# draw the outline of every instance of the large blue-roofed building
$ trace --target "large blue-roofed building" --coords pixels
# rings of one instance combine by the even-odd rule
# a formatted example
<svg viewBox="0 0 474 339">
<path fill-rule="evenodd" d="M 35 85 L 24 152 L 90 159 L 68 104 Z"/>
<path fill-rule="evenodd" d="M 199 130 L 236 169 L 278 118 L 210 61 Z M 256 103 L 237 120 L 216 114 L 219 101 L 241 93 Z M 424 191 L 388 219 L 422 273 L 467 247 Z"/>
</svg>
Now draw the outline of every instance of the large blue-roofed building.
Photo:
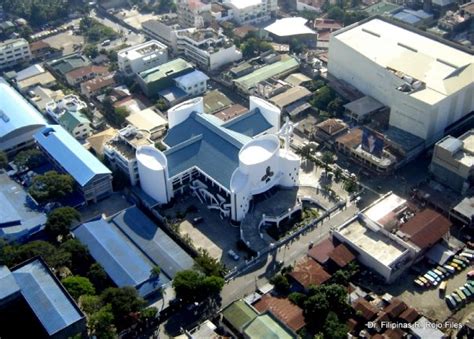
<svg viewBox="0 0 474 339">
<path fill-rule="evenodd" d="M 68 338 L 80 333 L 84 333 L 86 329 L 86 318 L 74 301 L 42 260 L 34 258 L 17 266 L 10 270 L 5 266 L 0 266 L 0 324 L 0 337 L 13 337 L 58 338 Z"/>
<path fill-rule="evenodd" d="M 20 94 L 3 79 L 0 76 L 0 150 L 9 153 L 14 153 L 21 149 L 32 145 L 34 142 L 33 136 L 35 132 L 44 127 L 47 123 L 39 112 Z"/>
<path fill-rule="evenodd" d="M 191 268 L 193 264 L 192 258 L 136 207 L 131 207 L 109 218 L 94 220 L 83 224 L 74 229 L 73 233 L 79 241 L 88 247 L 90 253 L 101 265 L 117 286 L 134 286 L 142 297 L 148 296 L 169 282 L 178 271 Z M 162 269 L 160 275 L 157 279 L 151 273 L 154 266 L 158 266 Z"/>
<path fill-rule="evenodd" d="M 95 202 L 109 196 L 112 192 L 112 178 L 111 171 L 96 158 L 93 154 L 88 151 L 73 137 L 62 127 L 58 125 L 51 125 L 37 132 L 34 136 L 38 145 L 54 164 L 60 170 L 71 175 L 76 182 L 86 202 Z"/>
<path fill-rule="evenodd" d="M 5 173 L 0 175 L 0 238 L 9 242 L 14 241 L 19 242 L 23 242 L 31 236 L 44 229 L 47 218 L 44 212 L 36 210 L 28 204 L 28 197 L 22 186 L 14 181 Z"/>
<path fill-rule="evenodd" d="M 250 107 L 248 112 L 233 119 L 224 122 L 213 116 L 204 113 L 203 98 L 197 98 L 189 100 L 168 110 L 169 130 L 163 141 L 168 148 L 162 152 L 153 147 L 147 146 L 140 147 L 137 151 L 138 170 L 142 189 L 159 203 L 166 204 L 175 196 L 190 191 L 211 209 L 218 210 L 221 216 L 237 222 L 242 220 L 248 210 L 253 196 L 265 192 L 275 186 L 293 187 L 298 184 L 299 159 L 288 147 L 280 148 L 280 141 L 277 134 L 287 133 L 280 130 L 280 110 L 275 106 L 260 98 L 250 97 Z M 285 125 L 285 130 L 292 127 Z"/>
</svg>

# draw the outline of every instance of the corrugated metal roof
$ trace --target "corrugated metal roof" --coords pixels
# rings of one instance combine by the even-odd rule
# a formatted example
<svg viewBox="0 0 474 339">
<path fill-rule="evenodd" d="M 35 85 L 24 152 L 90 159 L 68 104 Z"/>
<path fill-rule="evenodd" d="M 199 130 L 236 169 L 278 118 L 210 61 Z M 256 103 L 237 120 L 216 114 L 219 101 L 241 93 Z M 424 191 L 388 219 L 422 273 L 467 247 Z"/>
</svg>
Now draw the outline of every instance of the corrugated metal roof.
<svg viewBox="0 0 474 339">
<path fill-rule="evenodd" d="M 103 267 L 106 272 L 119 287 L 128 286 L 137 286 L 147 282 L 150 278 L 150 274 L 154 264 L 137 249 L 120 230 L 110 224 L 105 219 L 101 219 L 83 224 L 75 229 L 73 233 L 81 242 L 87 246 L 90 253 Z M 168 282 L 165 277 L 160 276 L 160 283 Z"/>
<path fill-rule="evenodd" d="M 136 207 L 132 207 L 123 211 L 112 217 L 111 221 L 139 248 L 171 279 L 179 271 L 191 268 L 194 263 L 193 259 L 162 230 L 158 227 L 145 215 Z"/>
<path fill-rule="evenodd" d="M 258 313 L 254 309 L 249 306 L 242 300 L 238 300 L 233 303 L 223 310 L 223 316 L 227 322 L 228 322 L 236 329 L 240 331 L 245 325 L 257 317 Z"/>
<path fill-rule="evenodd" d="M 248 324 L 244 331 L 245 336 L 253 339 L 262 338 L 269 338 L 288 339 L 297 338 L 297 335 L 293 333 L 288 329 L 278 322 L 270 313 L 266 313 L 258 316 Z"/>
<path fill-rule="evenodd" d="M 8 268 L 7 266 L 0 266 L 0 302 L 14 294 L 20 291 L 20 289 L 14 277 L 11 272 Z"/>
<path fill-rule="evenodd" d="M 198 70 L 195 70 L 191 72 L 181 76 L 174 78 L 175 82 L 180 84 L 185 87 L 189 87 L 194 85 L 195 83 L 209 80 L 208 76 L 202 72 Z"/>
<path fill-rule="evenodd" d="M 262 114 L 258 108 L 246 114 L 241 115 L 233 119 L 228 121 L 224 124 L 222 126 L 226 128 L 249 137 L 254 137 L 273 127 L 268 121 Z"/>
<path fill-rule="evenodd" d="M 0 140 L 6 137 L 11 133 L 22 128 L 29 127 L 40 127 L 46 125 L 46 122 L 41 114 L 30 104 L 14 89 L 2 78 L 0 76 Z"/>
<path fill-rule="evenodd" d="M 34 261 L 15 269 L 12 273 L 20 289 L 23 296 L 49 335 L 52 335 L 73 324 L 81 320 L 84 316 L 70 298 L 64 292 L 54 278 L 49 270 L 43 262 L 39 260 Z"/>
<path fill-rule="evenodd" d="M 71 133 L 73 132 L 73 131 L 78 125 L 83 124 L 90 124 L 90 120 L 83 114 L 80 112 L 66 111 L 59 119 L 60 122 L 65 129 Z"/>
<path fill-rule="evenodd" d="M 97 175 L 108 174 L 112 172 L 93 155 L 88 151 L 62 127 L 58 125 L 51 125 L 39 131 L 35 134 L 36 141 L 82 186 L 84 186 Z"/>
</svg>

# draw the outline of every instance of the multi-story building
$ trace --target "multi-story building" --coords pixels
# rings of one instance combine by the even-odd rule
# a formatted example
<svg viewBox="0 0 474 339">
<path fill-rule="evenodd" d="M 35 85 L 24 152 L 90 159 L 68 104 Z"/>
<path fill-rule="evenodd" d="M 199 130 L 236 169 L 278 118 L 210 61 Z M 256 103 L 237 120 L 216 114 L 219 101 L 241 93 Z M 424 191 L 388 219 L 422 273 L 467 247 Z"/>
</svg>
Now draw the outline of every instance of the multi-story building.
<svg viewBox="0 0 474 339">
<path fill-rule="evenodd" d="M 81 67 L 73 70 L 65 74 L 65 78 L 69 85 L 74 86 L 81 84 L 82 82 L 90 80 L 100 76 L 105 76 L 103 75 L 109 74 L 108 67 L 103 66 L 91 65 L 86 65 L 88 66 Z"/>
<path fill-rule="evenodd" d="M 62 127 L 58 125 L 50 125 L 37 132 L 34 136 L 38 146 L 49 159 L 58 171 L 69 174 L 75 181 L 77 190 L 82 196 L 86 203 L 94 203 L 107 197 L 112 193 L 112 172 L 106 167 L 93 155 L 88 151 Z"/>
<path fill-rule="evenodd" d="M 85 115 L 81 113 L 81 110 L 87 107 L 86 103 L 81 100 L 77 95 L 68 95 L 58 101 L 52 101 L 46 105 L 46 113 L 53 118 L 53 120 L 62 126 L 77 139 L 85 139 L 91 134 L 92 130 L 90 120 Z"/>
<path fill-rule="evenodd" d="M 13 154 L 24 148 L 31 146 L 34 142 L 33 136 L 35 132 L 44 127 L 47 123 L 41 114 L 20 94 L 0 76 L 0 150 L 10 154 Z"/>
<path fill-rule="evenodd" d="M 209 77 L 201 71 L 195 70 L 195 71 L 185 74 L 174 79 L 176 86 L 185 92 L 189 96 L 197 96 L 206 92 L 207 88 L 207 82 L 209 79 Z"/>
<path fill-rule="evenodd" d="M 120 50 L 117 54 L 118 60 L 118 65 L 121 72 L 128 76 L 134 75 L 146 70 L 160 65 L 168 61 L 168 49 L 166 45 L 155 40 L 151 40 L 144 43 Z"/>
<path fill-rule="evenodd" d="M 436 180 L 446 185 L 459 192 L 464 193 L 468 190 L 470 186 L 474 186 L 474 128 L 467 132 L 458 138 L 447 136 L 435 144 L 432 161 L 430 166 L 430 170 L 433 174 Z"/>
<path fill-rule="evenodd" d="M 153 143 L 150 139 L 150 134 L 148 131 L 139 129 L 133 126 L 129 125 L 118 132 L 115 137 L 108 141 L 104 146 L 104 154 L 111 166 L 127 175 L 132 185 L 136 185 L 138 183 L 139 179 L 136 155 L 136 151 L 138 147 L 148 145 L 153 145 Z"/>
<path fill-rule="evenodd" d="M 176 49 L 176 36 L 174 33 L 175 31 L 181 29 L 175 17 L 167 20 L 162 18 L 159 20 L 152 19 L 142 23 L 142 28 L 144 32 L 147 36 L 160 42 L 164 44 L 170 48 L 173 53 Z"/>
<path fill-rule="evenodd" d="M 389 124 L 424 140 L 426 146 L 433 144 L 443 136 L 446 128 L 474 110 L 474 83 L 473 78 L 474 70 L 473 55 L 461 47 L 439 39 L 434 39 L 420 32 L 402 27 L 379 17 L 374 17 L 334 32 L 330 41 L 328 70 L 331 75 L 346 82 L 390 108 Z"/>
<path fill-rule="evenodd" d="M 205 21 L 204 13 L 210 13 L 211 9 L 211 0 L 176 0 L 178 19 L 180 26 L 184 28 L 189 27 L 194 27 L 199 28 L 204 27 Z"/>
<path fill-rule="evenodd" d="M 242 54 L 236 47 L 231 40 L 224 35 L 211 28 L 205 29 L 196 29 L 180 30 L 175 32 L 177 44 L 176 48 L 178 53 L 183 53 L 187 58 L 198 65 L 202 68 L 210 70 L 215 70 L 225 65 L 242 59 Z"/>
<path fill-rule="evenodd" d="M 20 39 L 13 39 L 0 42 L 0 69 L 8 68 L 27 61 L 31 60 L 31 54 L 28 41 L 22 38 Z"/>
<path fill-rule="evenodd" d="M 278 8 L 277 0 L 226 0 L 224 3 L 232 9 L 232 14 L 233 20 L 240 24 L 249 24 L 263 22 L 269 20 L 273 16 L 274 16 Z"/>
</svg>

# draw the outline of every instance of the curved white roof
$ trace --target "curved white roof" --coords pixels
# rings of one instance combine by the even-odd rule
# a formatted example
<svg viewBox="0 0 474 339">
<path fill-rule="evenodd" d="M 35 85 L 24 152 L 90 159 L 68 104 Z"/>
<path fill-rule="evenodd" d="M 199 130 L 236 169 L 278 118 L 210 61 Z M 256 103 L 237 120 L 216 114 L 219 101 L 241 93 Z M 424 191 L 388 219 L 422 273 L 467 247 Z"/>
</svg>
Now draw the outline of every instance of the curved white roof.
<svg viewBox="0 0 474 339">
<path fill-rule="evenodd" d="M 241 151 L 239 155 L 239 158 L 241 162 L 248 165 L 252 165 L 264 162 L 271 158 L 271 157 L 279 148 L 279 142 L 277 138 L 271 138 L 271 135 L 267 135 L 260 138 L 254 139 L 245 146 Z"/>
<path fill-rule="evenodd" d="M 290 18 L 277 19 L 274 23 L 266 27 L 265 26 L 265 30 L 275 35 L 280 36 L 288 36 L 306 34 L 315 34 L 317 33 L 305 25 L 308 20 L 304 18 L 300 17 L 292 17 Z"/>
<path fill-rule="evenodd" d="M 36 126 L 40 127 L 46 125 L 46 122 L 41 114 L 1 77 L 0 80 L 0 138 L 3 138 L 18 129 L 30 126 Z"/>
<path fill-rule="evenodd" d="M 143 146 L 138 149 L 136 154 L 137 160 L 142 164 L 150 169 L 155 170 L 160 170 L 165 169 L 167 160 L 163 153 L 157 149 L 151 146 Z"/>
</svg>

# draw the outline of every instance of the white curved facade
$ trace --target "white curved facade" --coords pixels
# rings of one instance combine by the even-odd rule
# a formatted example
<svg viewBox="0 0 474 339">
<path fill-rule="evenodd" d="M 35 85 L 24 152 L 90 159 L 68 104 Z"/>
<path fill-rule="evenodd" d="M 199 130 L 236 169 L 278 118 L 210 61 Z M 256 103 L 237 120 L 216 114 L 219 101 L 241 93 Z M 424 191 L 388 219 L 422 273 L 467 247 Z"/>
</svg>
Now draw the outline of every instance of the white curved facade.
<svg viewBox="0 0 474 339">
<path fill-rule="evenodd" d="M 204 103 L 202 97 L 198 97 L 184 102 L 173 107 L 168 110 L 168 124 L 170 129 L 184 121 L 189 117 L 191 113 L 196 112 L 204 112 Z"/>
<path fill-rule="evenodd" d="M 136 151 L 137 162 L 141 188 L 151 197 L 161 204 L 165 204 L 169 202 L 171 193 L 169 186 L 168 165 L 166 156 L 160 151 L 153 146 L 142 146 Z"/>
<path fill-rule="evenodd" d="M 288 187 L 292 187 L 298 185 L 299 181 L 298 175 L 299 171 L 300 161 L 299 157 L 292 152 L 280 148 L 280 140 L 275 134 L 266 134 L 256 138 L 244 145 L 239 154 L 239 166 L 234 172 L 232 176 L 231 183 L 232 199 L 231 203 L 232 209 L 232 219 L 236 221 L 241 221 L 248 211 L 250 202 L 253 195 L 259 194 L 267 191 L 277 185 Z"/>
</svg>

